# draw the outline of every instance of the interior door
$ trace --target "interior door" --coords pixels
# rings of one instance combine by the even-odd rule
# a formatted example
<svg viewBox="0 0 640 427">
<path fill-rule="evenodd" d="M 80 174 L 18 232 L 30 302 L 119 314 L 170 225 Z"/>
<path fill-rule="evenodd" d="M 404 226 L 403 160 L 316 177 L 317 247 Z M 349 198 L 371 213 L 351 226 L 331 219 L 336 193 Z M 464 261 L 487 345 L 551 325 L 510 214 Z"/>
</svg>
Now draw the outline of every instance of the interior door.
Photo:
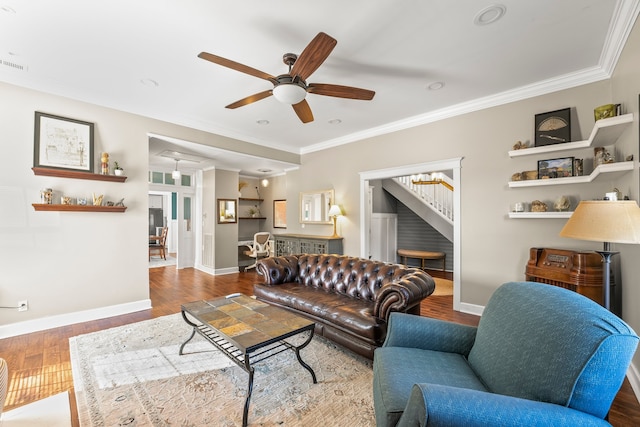
<svg viewBox="0 0 640 427">
<path fill-rule="evenodd" d="M 195 207 L 195 199 L 194 194 L 190 193 L 178 192 L 177 215 L 178 241 L 177 268 L 185 268 L 194 267 L 195 259 L 195 249 L 194 230 L 193 215 Z"/>
</svg>

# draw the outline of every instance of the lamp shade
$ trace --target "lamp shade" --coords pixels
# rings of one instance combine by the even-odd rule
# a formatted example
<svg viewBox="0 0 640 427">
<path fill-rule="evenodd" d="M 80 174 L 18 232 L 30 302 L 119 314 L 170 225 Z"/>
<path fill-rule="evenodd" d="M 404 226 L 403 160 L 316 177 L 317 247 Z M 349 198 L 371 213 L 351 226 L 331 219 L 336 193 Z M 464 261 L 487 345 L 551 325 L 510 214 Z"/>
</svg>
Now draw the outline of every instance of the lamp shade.
<svg viewBox="0 0 640 427">
<path fill-rule="evenodd" d="M 280 102 L 282 103 L 295 105 L 302 101 L 306 96 L 306 90 L 298 84 L 292 83 L 282 83 L 275 87 L 272 92 L 274 97 Z"/>
<path fill-rule="evenodd" d="M 615 243 L 636 244 L 640 243 L 640 209 L 635 201 L 581 201 L 561 231 L 559 236 L 583 240 Z"/>
<path fill-rule="evenodd" d="M 333 217 L 337 216 L 342 215 L 342 213 L 341 208 L 337 205 L 332 205 L 329 210 L 328 215 L 329 217 Z"/>
</svg>

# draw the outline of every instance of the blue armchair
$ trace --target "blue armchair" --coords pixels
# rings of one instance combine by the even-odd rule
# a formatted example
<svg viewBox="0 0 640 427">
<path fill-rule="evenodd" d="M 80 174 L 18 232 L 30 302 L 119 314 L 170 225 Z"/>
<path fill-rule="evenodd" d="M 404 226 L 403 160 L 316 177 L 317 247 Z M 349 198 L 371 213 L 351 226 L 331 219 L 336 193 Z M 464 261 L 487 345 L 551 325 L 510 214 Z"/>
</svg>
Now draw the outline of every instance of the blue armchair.
<svg viewBox="0 0 640 427">
<path fill-rule="evenodd" d="M 375 351 L 373 366 L 373 393 L 377 426 L 592 426 L 609 425 L 605 418 L 621 385 L 638 343 L 638 336 L 626 323 L 596 303 L 576 293 L 554 286 L 529 282 L 510 282 L 497 289 L 486 306 L 477 328 L 403 313 L 391 313 L 385 344 Z"/>
</svg>

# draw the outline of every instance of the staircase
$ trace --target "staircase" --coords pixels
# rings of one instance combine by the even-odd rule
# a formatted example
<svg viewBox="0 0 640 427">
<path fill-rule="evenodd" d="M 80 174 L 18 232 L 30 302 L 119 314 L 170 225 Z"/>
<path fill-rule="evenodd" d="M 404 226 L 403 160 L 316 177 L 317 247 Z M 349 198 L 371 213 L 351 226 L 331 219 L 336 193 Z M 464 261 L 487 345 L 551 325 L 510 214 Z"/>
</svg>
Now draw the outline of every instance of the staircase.
<svg viewBox="0 0 640 427">
<path fill-rule="evenodd" d="M 453 191 L 441 184 L 423 185 L 414 184 L 411 182 L 417 178 L 414 176 L 403 176 L 382 180 L 382 187 L 440 233 L 449 241 L 453 242 L 453 225 L 454 221 L 453 212 Z M 451 180 L 448 177 L 442 176 L 443 181 L 452 186 Z"/>
</svg>

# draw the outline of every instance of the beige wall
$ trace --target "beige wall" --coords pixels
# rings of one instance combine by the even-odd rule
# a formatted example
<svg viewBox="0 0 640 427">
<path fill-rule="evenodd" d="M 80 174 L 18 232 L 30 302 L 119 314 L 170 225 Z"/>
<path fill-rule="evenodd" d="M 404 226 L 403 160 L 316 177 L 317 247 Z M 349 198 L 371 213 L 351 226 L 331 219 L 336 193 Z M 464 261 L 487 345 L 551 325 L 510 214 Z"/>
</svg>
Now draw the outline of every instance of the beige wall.
<svg viewBox="0 0 640 427">
<path fill-rule="evenodd" d="M 0 83 L 0 122 L 3 163 L 0 174 L 0 255 L 2 270 L 0 281 L 0 306 L 15 306 L 19 300 L 29 300 L 29 311 L 0 310 L 0 337 L 143 309 L 149 305 L 147 240 L 148 214 L 148 132 L 290 162 L 297 162 L 300 156 L 131 114 L 27 89 Z M 106 151 L 125 168 L 128 178 L 125 184 L 36 176 L 32 172 L 35 111 L 91 122 L 95 124 L 95 162 L 99 162 L 99 152 Z M 105 194 L 105 199 L 116 201 L 123 197 L 128 210 L 124 213 L 35 212 L 30 204 L 39 202 L 39 191 L 46 186 L 68 195 L 91 197 L 92 193 Z M 236 190 L 230 197 L 237 198 L 237 173 L 233 185 Z"/>
</svg>

